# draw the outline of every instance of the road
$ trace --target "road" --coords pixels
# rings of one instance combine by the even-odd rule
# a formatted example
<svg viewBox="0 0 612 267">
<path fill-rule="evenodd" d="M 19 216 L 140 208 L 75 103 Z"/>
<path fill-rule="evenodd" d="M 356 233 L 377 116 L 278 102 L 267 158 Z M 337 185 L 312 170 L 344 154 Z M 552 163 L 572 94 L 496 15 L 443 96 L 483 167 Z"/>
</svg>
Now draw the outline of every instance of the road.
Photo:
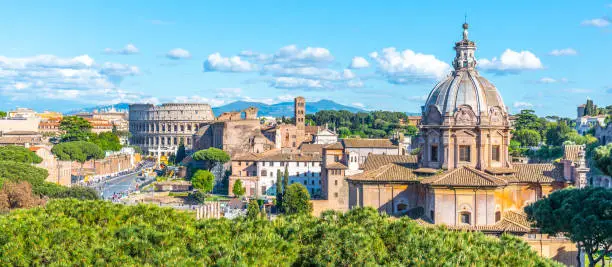
<svg viewBox="0 0 612 267">
<path fill-rule="evenodd" d="M 138 178 L 137 174 L 131 174 L 123 176 L 114 179 L 102 185 L 102 190 L 99 186 L 94 188 L 99 192 L 102 191 L 104 199 L 113 195 L 113 193 L 117 193 L 131 189 L 135 189 L 136 183 L 136 179 Z"/>
</svg>

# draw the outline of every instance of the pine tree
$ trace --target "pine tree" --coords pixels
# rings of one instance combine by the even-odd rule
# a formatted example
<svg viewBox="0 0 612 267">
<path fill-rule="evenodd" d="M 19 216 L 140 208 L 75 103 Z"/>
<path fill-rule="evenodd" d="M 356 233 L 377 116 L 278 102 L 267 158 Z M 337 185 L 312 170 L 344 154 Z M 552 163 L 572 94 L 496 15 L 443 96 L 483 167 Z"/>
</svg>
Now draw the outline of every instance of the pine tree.
<svg viewBox="0 0 612 267">
<path fill-rule="evenodd" d="M 175 163 L 180 163 L 186 156 L 185 146 L 184 146 L 183 142 L 181 142 L 178 147 L 175 159 Z"/>
<path fill-rule="evenodd" d="M 280 169 L 278 169 L 277 172 L 276 177 L 277 175 L 276 184 L 276 203 L 277 209 L 278 211 L 282 211 L 282 206 L 283 190 L 282 179 L 283 181 L 282 173 Z"/>
<path fill-rule="evenodd" d="M 284 174 L 284 178 L 282 184 L 283 182 L 283 195 L 284 195 L 288 187 L 289 181 L 289 175 L 287 167 L 285 167 Z"/>
</svg>

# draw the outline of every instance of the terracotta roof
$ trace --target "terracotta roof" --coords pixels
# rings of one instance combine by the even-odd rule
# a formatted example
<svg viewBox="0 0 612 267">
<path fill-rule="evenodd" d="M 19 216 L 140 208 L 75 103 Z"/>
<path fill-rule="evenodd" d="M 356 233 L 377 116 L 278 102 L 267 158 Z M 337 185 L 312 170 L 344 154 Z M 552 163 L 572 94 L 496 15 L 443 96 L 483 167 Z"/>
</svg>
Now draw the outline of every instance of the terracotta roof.
<svg viewBox="0 0 612 267">
<path fill-rule="evenodd" d="M 0 144 L 16 144 L 35 143 L 42 143 L 42 138 L 39 136 L 0 136 Z"/>
<path fill-rule="evenodd" d="M 310 134 L 314 135 L 315 134 L 319 131 L 320 127 L 318 126 L 307 125 L 306 127 L 305 125 L 305 132 L 306 134 Z"/>
<path fill-rule="evenodd" d="M 324 147 L 324 149 L 344 149 L 344 145 L 343 147 L 342 143 L 338 142 L 337 143 L 331 144 L 327 146 Z"/>
<path fill-rule="evenodd" d="M 344 145 L 344 147 L 351 148 L 371 148 L 369 147 L 376 148 L 397 148 L 397 146 L 392 143 L 391 140 L 387 139 L 369 139 L 353 138 L 349 138 L 347 139 L 343 139 L 342 141 Z"/>
<path fill-rule="evenodd" d="M 378 168 L 365 171 L 361 173 L 347 177 L 348 180 L 361 181 L 391 182 L 395 182 L 418 181 L 419 177 L 412 171 L 417 167 L 417 163 L 389 163 Z"/>
<path fill-rule="evenodd" d="M 573 162 L 578 162 L 579 156 L 579 155 L 583 150 L 584 152 L 584 147 L 581 145 L 564 145 L 563 147 L 564 155 L 563 159 L 569 160 Z"/>
<path fill-rule="evenodd" d="M 515 173 L 511 175 L 505 175 L 495 176 L 507 181 L 511 183 L 515 182 L 544 183 L 551 183 L 557 181 L 564 181 L 563 174 L 563 168 L 561 164 L 546 163 L 540 164 L 534 164 L 514 163 L 513 166 Z"/>
<path fill-rule="evenodd" d="M 5 136 L 8 135 L 38 135 L 40 134 L 36 131 L 12 131 L 8 132 L 4 132 L 1 134 Z"/>
<path fill-rule="evenodd" d="M 392 163 L 417 163 L 417 156 L 413 155 L 389 155 L 373 154 L 369 154 L 362 166 L 362 169 L 366 171 L 380 168 L 382 166 Z"/>
<path fill-rule="evenodd" d="M 326 145 L 322 144 L 309 144 L 303 143 L 300 147 L 299 149 L 304 153 L 317 153 L 322 154 L 323 147 Z"/>
<path fill-rule="evenodd" d="M 467 166 L 464 166 L 429 178 L 423 179 L 421 183 L 437 186 L 479 187 L 484 186 L 494 187 L 507 185 L 507 181 Z"/>
<path fill-rule="evenodd" d="M 238 161 L 257 161 L 259 158 L 257 154 L 253 153 L 248 153 L 246 154 L 242 154 L 238 156 L 231 160 Z"/>
<path fill-rule="evenodd" d="M 315 161 L 319 162 L 322 160 L 321 155 L 313 154 L 309 154 L 287 153 L 280 153 L 268 154 L 264 153 L 263 155 L 258 155 L 259 157 L 258 161 L 260 161 L 289 162 L 287 161 L 293 162 L 297 161 L 302 162 L 315 162 Z"/>
<path fill-rule="evenodd" d="M 334 163 L 327 164 L 325 167 L 325 168 L 330 169 L 345 169 L 349 168 L 345 165 L 339 162 L 332 162 Z"/>
<path fill-rule="evenodd" d="M 512 168 L 488 168 L 490 169 L 485 169 L 485 173 L 486 172 L 490 174 L 496 175 L 505 174 L 511 174 L 516 172 L 517 171 Z"/>
<path fill-rule="evenodd" d="M 417 168 L 419 169 L 415 169 L 414 172 L 417 173 L 434 174 L 440 172 L 438 171 L 442 171 L 440 169 L 426 168 Z"/>
</svg>

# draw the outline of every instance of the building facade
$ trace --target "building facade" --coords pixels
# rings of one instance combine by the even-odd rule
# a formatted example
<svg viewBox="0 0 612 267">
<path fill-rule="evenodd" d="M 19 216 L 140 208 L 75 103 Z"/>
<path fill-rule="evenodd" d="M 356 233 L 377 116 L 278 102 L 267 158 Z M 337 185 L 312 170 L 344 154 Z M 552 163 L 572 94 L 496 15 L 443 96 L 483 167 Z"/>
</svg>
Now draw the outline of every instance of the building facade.
<svg viewBox="0 0 612 267">
<path fill-rule="evenodd" d="M 214 115 L 211 108 L 208 104 L 187 104 L 167 103 L 162 105 L 142 104 L 133 104 L 129 106 L 129 130 L 132 135 L 131 144 L 139 146 L 145 154 L 152 155 L 170 155 L 175 153 L 180 143 L 184 144 L 187 150 L 192 150 L 192 137 L 198 130 L 201 124 L 214 120 Z"/>
<path fill-rule="evenodd" d="M 45 181 L 49 182 L 54 183 L 65 186 L 70 186 L 72 179 L 72 162 L 68 161 L 62 161 L 57 158 L 51 151 L 52 146 L 40 145 L 35 146 L 31 146 L 29 149 L 37 154 L 43 161 L 35 166 L 48 170 L 48 176 Z"/>
<path fill-rule="evenodd" d="M 276 186 L 278 170 L 283 176 L 286 169 L 289 176 L 288 184 L 298 183 L 302 184 L 306 187 L 313 198 L 318 197 L 321 193 L 321 154 L 282 153 L 279 149 L 258 154 L 250 154 L 232 159 L 232 175 L 230 176 L 229 189 L 230 196 L 234 184 L 237 180 L 241 180 L 246 190 L 246 195 L 253 197 L 269 196 L 271 197 L 276 195 Z"/>
</svg>

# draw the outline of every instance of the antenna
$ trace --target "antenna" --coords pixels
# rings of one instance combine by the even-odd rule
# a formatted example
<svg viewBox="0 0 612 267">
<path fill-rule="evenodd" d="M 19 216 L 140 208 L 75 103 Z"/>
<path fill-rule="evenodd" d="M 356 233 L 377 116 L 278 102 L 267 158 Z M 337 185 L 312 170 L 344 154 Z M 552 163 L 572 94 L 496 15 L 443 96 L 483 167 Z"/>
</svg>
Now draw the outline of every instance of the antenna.
<svg viewBox="0 0 612 267">
<path fill-rule="evenodd" d="M 467 23 L 467 12 L 465 12 L 464 17 L 464 23 Z"/>
</svg>

